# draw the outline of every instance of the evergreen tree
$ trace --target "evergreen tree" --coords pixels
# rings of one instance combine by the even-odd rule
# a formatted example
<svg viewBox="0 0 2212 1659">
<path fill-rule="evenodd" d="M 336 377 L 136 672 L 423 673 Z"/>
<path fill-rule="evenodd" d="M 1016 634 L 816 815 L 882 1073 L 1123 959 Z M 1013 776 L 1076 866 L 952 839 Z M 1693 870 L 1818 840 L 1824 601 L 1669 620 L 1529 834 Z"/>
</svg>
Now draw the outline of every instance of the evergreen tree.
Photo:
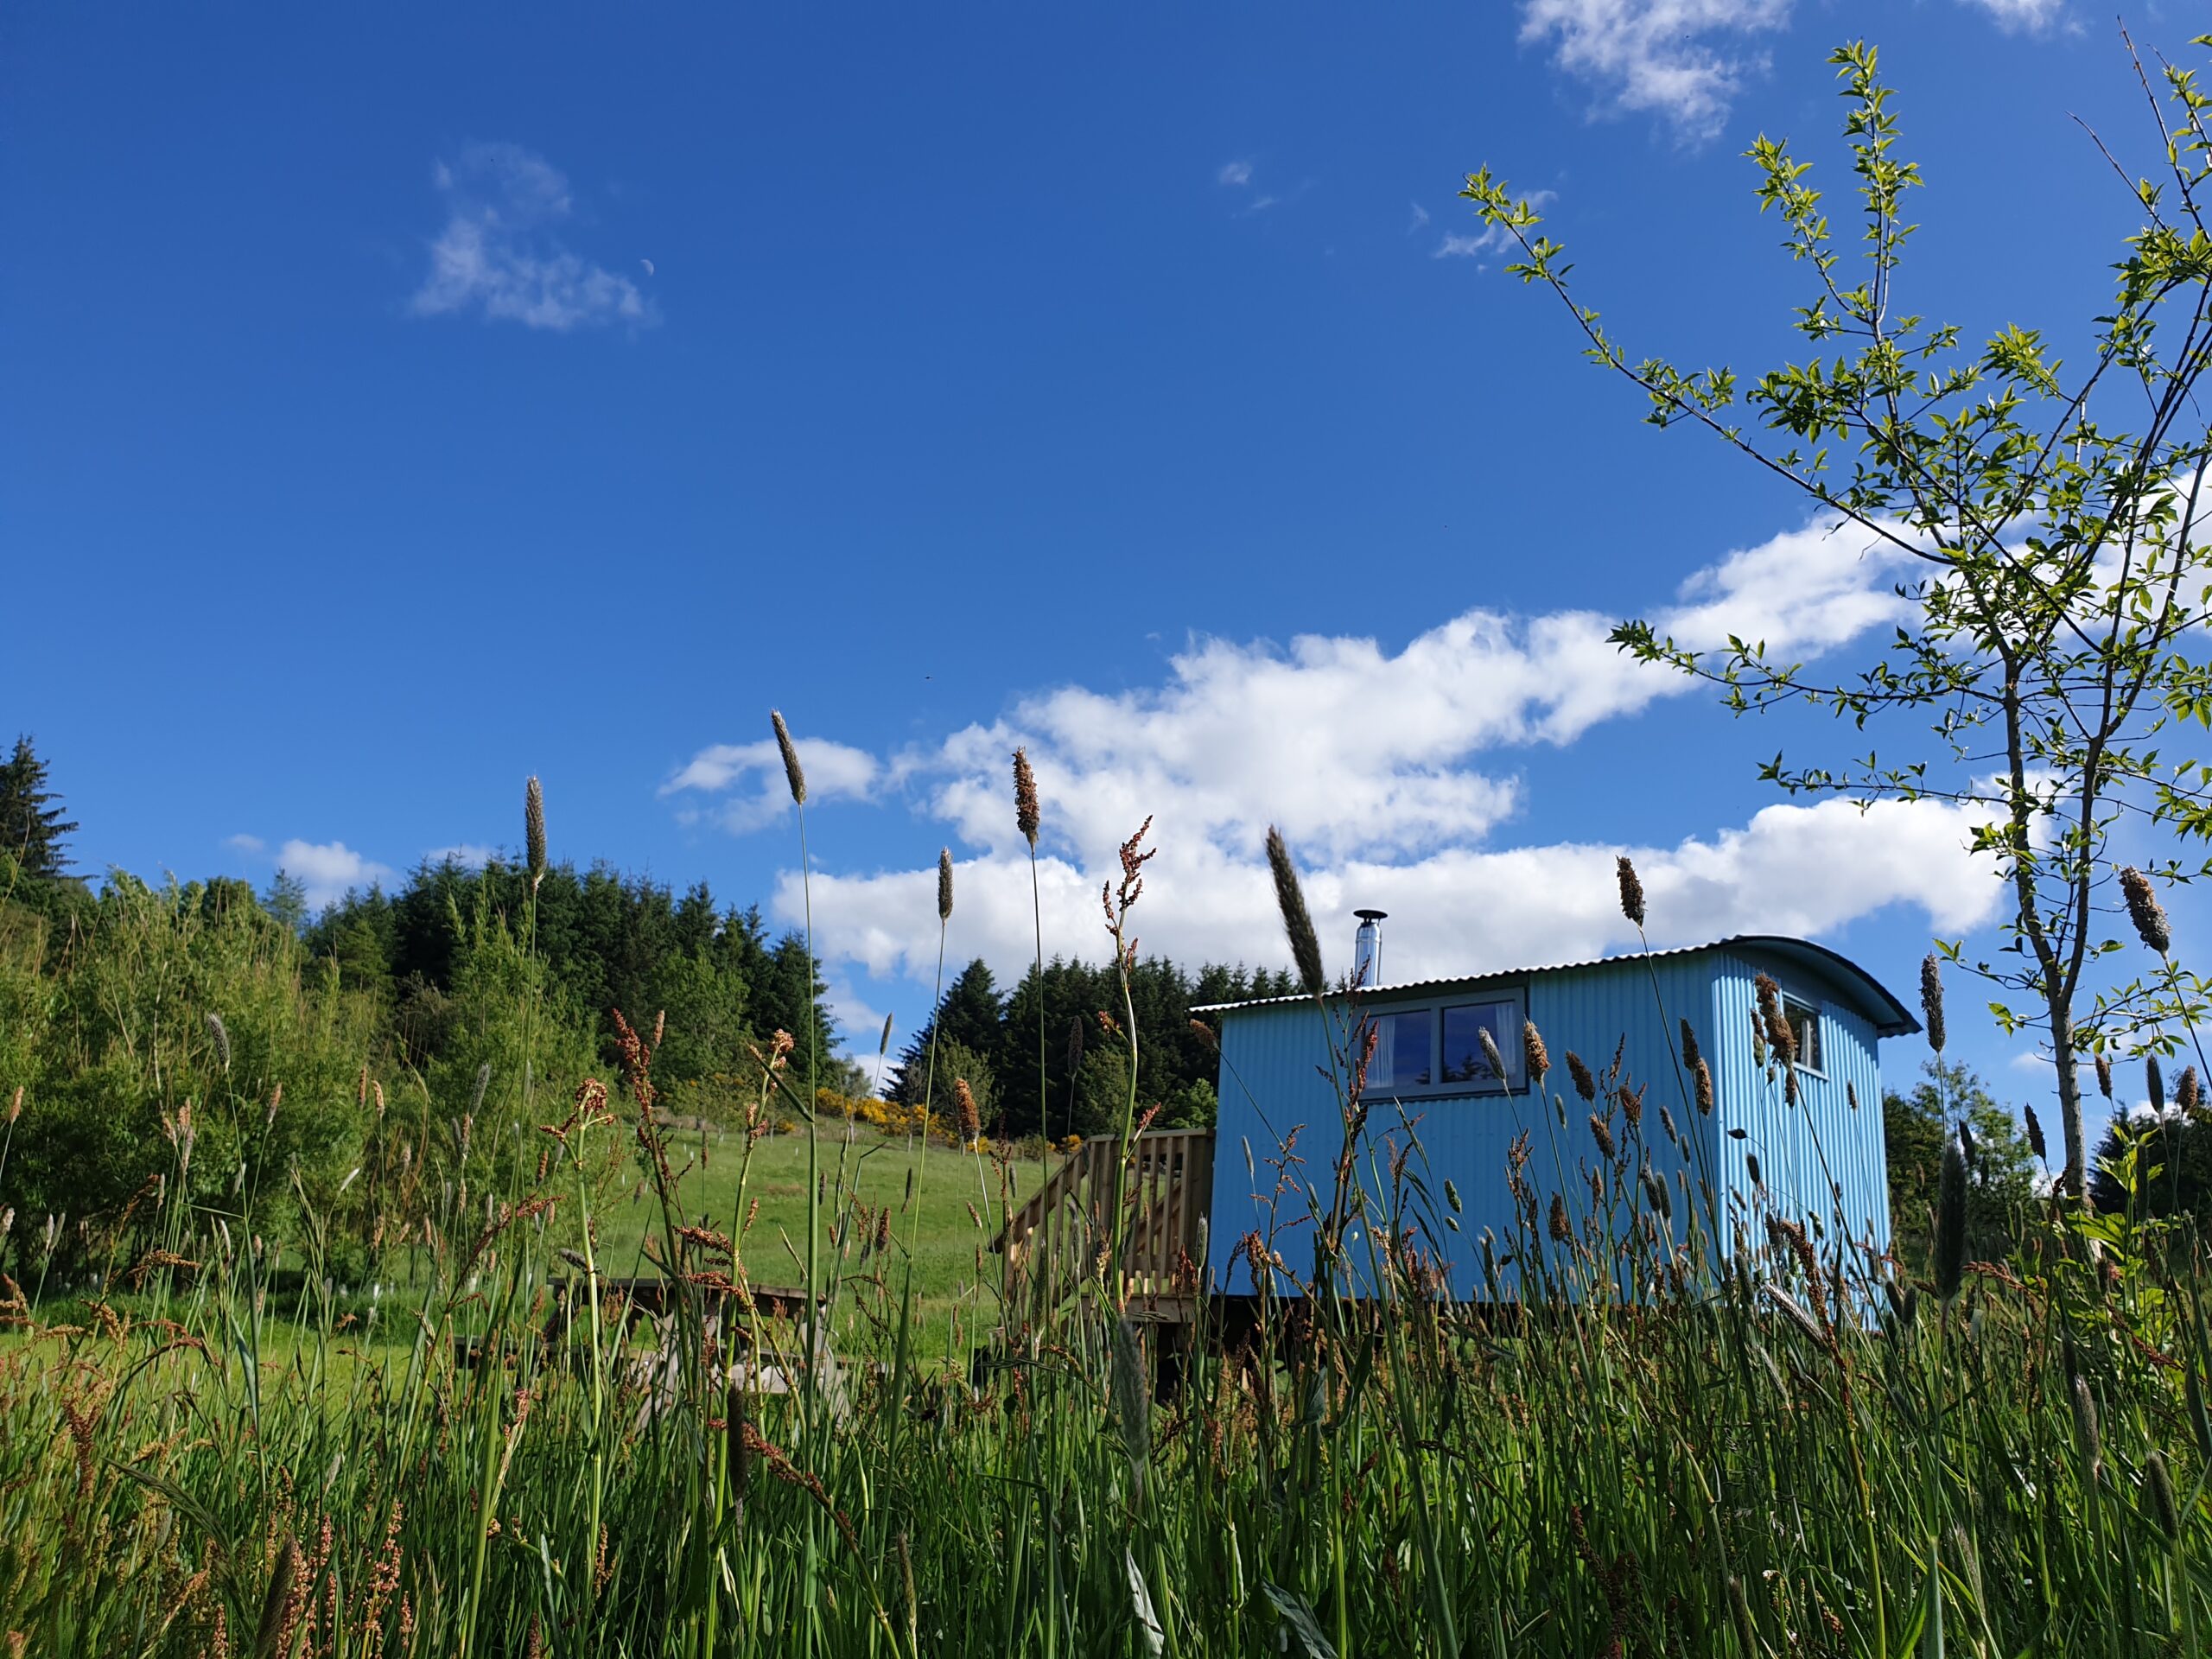
<svg viewBox="0 0 2212 1659">
<path fill-rule="evenodd" d="M 1979 1075 L 1961 1063 L 1932 1059 L 1923 1065 L 1922 1079 L 1909 1095 L 1890 1092 L 1883 1100 L 1892 1228 L 1900 1255 L 1910 1261 L 1925 1257 L 1946 1139 L 1962 1121 L 1972 1138 L 1967 1215 L 1968 1252 L 1972 1259 L 2000 1260 L 2011 1252 L 2015 1238 L 2015 1217 L 2034 1192 L 2034 1157 L 2010 1109 L 1994 1100 Z"/>
<path fill-rule="evenodd" d="M 305 882 L 280 868 L 272 878 L 268 890 L 260 901 L 263 908 L 283 926 L 296 934 L 303 930 L 308 918 L 308 906 Z"/>
<path fill-rule="evenodd" d="M 982 1055 L 995 1053 L 1002 1034 L 1003 1005 L 988 967 L 979 957 L 963 969 L 948 988 L 936 1013 L 935 1021 L 944 1039 L 957 1043 Z"/>
<path fill-rule="evenodd" d="M 980 1058 L 985 1070 L 994 1074 L 1006 1063 L 1008 1033 L 1007 1012 L 987 964 L 976 958 L 963 969 L 945 991 L 931 1017 L 904 1046 L 886 1097 L 910 1106 L 922 1104 L 930 1090 L 931 1042 L 938 1044 L 934 1102 L 942 1106 L 950 1103 L 950 1073 L 946 1069 L 945 1049 L 954 1046 Z M 1027 1072 L 1017 1065 L 1007 1074 L 1024 1082 L 1033 1096 L 1034 1058 L 1033 1050 Z M 1012 1119 L 1026 1133 L 1034 1116 L 1033 1101 L 1025 1115 Z M 1017 1087 L 1009 1103 L 1019 1116 L 1026 1105 Z"/>
<path fill-rule="evenodd" d="M 64 820 L 59 796 L 48 787 L 47 764 L 36 754 L 29 736 L 19 734 L 10 760 L 0 767 L 0 851 L 12 858 L 22 874 L 42 881 L 54 881 L 66 875 L 69 866 L 63 838 L 79 829 L 75 822 Z"/>
</svg>

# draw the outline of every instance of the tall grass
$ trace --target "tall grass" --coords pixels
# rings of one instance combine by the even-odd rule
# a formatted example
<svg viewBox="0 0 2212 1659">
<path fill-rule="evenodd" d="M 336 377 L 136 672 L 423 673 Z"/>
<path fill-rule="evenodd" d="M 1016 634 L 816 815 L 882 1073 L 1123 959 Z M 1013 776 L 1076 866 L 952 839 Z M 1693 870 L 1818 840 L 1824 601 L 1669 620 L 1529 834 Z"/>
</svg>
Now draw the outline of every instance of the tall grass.
<svg viewBox="0 0 2212 1659">
<path fill-rule="evenodd" d="M 1644 1179 L 1674 1077 L 1649 1080 L 1650 1110 L 1514 1154 L 1512 1226 L 1475 1242 L 1480 1283 L 1451 1285 L 1437 1266 L 1462 1218 L 1456 1187 L 1435 1193 L 1412 1127 L 1364 1089 L 1365 1028 L 1354 1007 L 1335 1027 L 1347 1153 L 1313 1177 L 1287 1144 L 1274 1226 L 1238 1244 L 1261 1294 L 1234 1306 L 1199 1288 L 1205 1315 L 1236 1339 L 1196 1344 L 1155 1399 L 1163 1332 L 1129 1321 L 1103 1268 L 966 1339 L 985 1355 L 972 1374 L 914 1357 L 900 1229 L 862 1226 L 844 1160 L 821 1173 L 820 1291 L 845 1328 L 883 1332 L 821 1365 L 805 1327 L 748 1300 L 774 1249 L 747 1234 L 744 1154 L 728 1233 L 683 1212 L 677 1149 L 652 1112 L 654 1021 L 625 1022 L 620 1086 L 582 1088 L 486 1209 L 427 1198 L 396 1224 L 422 1242 L 428 1290 L 354 1317 L 334 1294 L 315 1228 L 281 1245 L 186 1179 L 183 1167 L 107 1239 L 109 1267 L 93 1294 L 44 1303 L 4 1281 L 11 1334 L 0 1344 L 0 1634 L 24 1655 L 1849 1654 L 2196 1652 L 2212 1603 L 2206 1506 L 2208 1315 L 2196 1239 L 2134 1214 L 2038 1208 L 2007 1262 L 1939 1257 L 1925 1284 L 1849 1246 L 1840 1227 Z M 657 1197 L 652 1251 L 669 1284 L 658 1324 L 624 1315 L 594 1253 L 595 1217 L 641 1178 Z M 753 1118 L 797 1103 L 779 1044 Z M 1111 1262 L 1127 1217 L 1069 1215 Z M 1591 1196 L 1555 1227 L 1546 1192 L 1573 1182 Z"/>
</svg>

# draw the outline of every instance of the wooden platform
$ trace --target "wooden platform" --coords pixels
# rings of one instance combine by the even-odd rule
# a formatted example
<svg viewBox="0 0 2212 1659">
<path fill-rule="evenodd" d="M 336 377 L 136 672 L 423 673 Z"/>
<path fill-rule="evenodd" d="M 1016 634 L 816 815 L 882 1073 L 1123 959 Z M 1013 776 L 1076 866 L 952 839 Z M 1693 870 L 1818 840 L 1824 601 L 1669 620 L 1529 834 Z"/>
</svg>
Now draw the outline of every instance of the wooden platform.
<svg viewBox="0 0 2212 1659">
<path fill-rule="evenodd" d="M 1012 1217 L 993 1243 L 1004 1260 L 1004 1290 L 1009 1308 L 1070 1294 L 1081 1281 L 1101 1271 L 1113 1236 L 1109 1221 L 1118 1179 L 1124 1220 L 1117 1282 L 1129 1317 L 1145 1323 L 1182 1324 L 1193 1318 L 1205 1258 L 1206 1221 L 1212 1185 L 1214 1134 L 1207 1128 L 1148 1132 L 1127 1146 L 1119 1137 L 1090 1141 L 1068 1157 L 1039 1191 Z"/>
</svg>

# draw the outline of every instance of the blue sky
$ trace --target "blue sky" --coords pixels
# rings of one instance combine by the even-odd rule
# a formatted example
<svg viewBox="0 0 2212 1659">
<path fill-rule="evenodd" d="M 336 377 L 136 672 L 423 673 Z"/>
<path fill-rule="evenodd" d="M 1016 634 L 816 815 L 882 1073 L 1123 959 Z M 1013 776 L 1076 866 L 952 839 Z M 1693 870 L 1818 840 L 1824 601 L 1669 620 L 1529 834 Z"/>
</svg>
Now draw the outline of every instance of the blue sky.
<svg viewBox="0 0 2212 1659">
<path fill-rule="evenodd" d="M 2146 114 L 2110 22 L 2077 0 L 1534 0 L 1521 6 L 636 9 L 11 8 L 0 23 L 0 543 L 30 628 L 13 628 L 0 724 L 35 732 L 82 829 L 81 865 L 267 878 L 281 861 L 326 894 L 442 850 L 513 844 L 524 775 L 544 777 L 556 848 L 799 915 L 795 823 L 763 767 L 770 705 L 787 713 L 814 771 L 815 923 L 849 1023 L 926 1010 L 938 846 L 962 862 L 950 949 L 1017 971 L 1029 948 L 1028 879 L 1004 796 L 1006 750 L 1030 742 L 1046 794 L 1047 950 L 1097 953 L 1096 887 L 1120 836 L 1156 811 L 1163 849 L 1137 922 L 1148 944 L 1187 958 L 1281 957 L 1256 857 L 1268 822 L 1291 833 L 1341 957 L 1355 903 L 1389 907 L 1394 976 L 1581 955 L 1621 944 L 1610 857 L 1636 849 L 1663 940 L 1763 928 L 1820 936 L 1907 993 L 1931 931 L 1972 931 L 1992 902 L 1951 819 L 1794 812 L 1754 780 L 1759 759 L 1834 742 L 1827 728 L 1740 722 L 1601 645 L 1618 616 L 1748 625 L 1846 663 L 1880 625 L 1885 572 L 1810 528 L 1802 504 L 1690 435 L 1642 427 L 1636 396 L 1580 363 L 1559 313 L 1505 276 L 1455 189 L 1481 163 L 1541 192 L 1586 287 L 1631 348 L 1760 367 L 1787 355 L 1801 285 L 1753 208 L 1743 148 L 1763 130 L 1831 161 L 1838 110 L 1826 49 L 1853 32 L 1878 39 L 1925 174 L 1910 302 L 1976 332 L 2018 320 L 2073 341 L 2099 306 L 2131 205 L 2073 117 L 2152 166 Z M 1961 1046 L 2016 1099 L 2049 1077 L 1955 1012 Z M 2185 54 L 2186 8 L 2130 14 L 2139 43 Z"/>
</svg>

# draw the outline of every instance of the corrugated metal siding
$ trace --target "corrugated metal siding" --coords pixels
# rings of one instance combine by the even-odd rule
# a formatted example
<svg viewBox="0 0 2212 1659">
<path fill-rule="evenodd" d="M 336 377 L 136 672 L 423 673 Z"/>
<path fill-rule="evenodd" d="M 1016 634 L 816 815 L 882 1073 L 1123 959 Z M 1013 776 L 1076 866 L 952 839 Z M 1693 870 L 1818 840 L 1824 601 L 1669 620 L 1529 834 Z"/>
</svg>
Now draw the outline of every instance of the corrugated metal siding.
<svg viewBox="0 0 2212 1659">
<path fill-rule="evenodd" d="M 1756 1155 L 1772 1208 L 1796 1219 L 1817 1214 L 1833 1236 L 1840 1203 L 1849 1236 L 1886 1250 L 1891 1237 L 1877 1037 L 1870 1020 L 1839 999 L 1835 987 L 1799 968 L 1770 958 L 1732 953 L 1716 961 L 1713 988 L 1715 1040 L 1712 1045 L 1721 1128 L 1745 1131 L 1741 1140 L 1724 1135 L 1719 1143 L 1722 1182 L 1730 1211 L 1743 1220 L 1754 1249 L 1764 1243 L 1764 1211 L 1750 1177 L 1748 1158 Z M 1788 1104 L 1783 1079 L 1759 1066 L 1754 1051 L 1755 975 L 1769 972 L 1787 994 L 1821 1009 L 1824 1076 L 1800 1071 L 1798 1106 Z"/>
<path fill-rule="evenodd" d="M 1278 1249 L 1303 1263 L 1311 1236 L 1310 1203 L 1297 1185 L 1276 1198 L 1277 1173 L 1267 1161 L 1289 1145 L 1304 1162 L 1289 1172 L 1291 1181 L 1319 1185 L 1327 1181 L 1330 1162 L 1342 1145 L 1340 1096 L 1331 1072 L 1331 1051 L 1344 1042 L 1313 1003 L 1255 1007 L 1224 1018 L 1222 1029 L 1213 1198 L 1209 1216 L 1207 1263 L 1222 1287 L 1243 1294 L 1254 1289 L 1249 1270 L 1235 1254 L 1241 1240 L 1252 1230 L 1275 1236 Z"/>
<path fill-rule="evenodd" d="M 1646 1090 L 1643 1146 L 1656 1171 L 1675 1186 L 1677 1236 L 1687 1224 L 1675 1174 L 1688 1162 L 1694 1185 L 1697 1160 L 1685 1160 L 1662 1132 L 1658 1116 L 1664 1104 L 1685 1133 L 1702 1138 L 1704 1160 L 1715 1157 L 1713 1123 L 1696 1113 L 1675 1056 L 1676 1020 L 1689 1017 L 1710 1052 L 1717 954 L 1602 963 L 1580 971 L 1538 976 L 1519 988 L 1554 1063 L 1547 1090 L 1564 1099 L 1563 1110 L 1530 1092 L 1424 1096 L 1404 1102 L 1421 1147 L 1412 1166 L 1427 1191 L 1436 1221 L 1425 1242 L 1446 1259 L 1457 1293 L 1469 1295 L 1481 1287 L 1480 1240 L 1486 1227 L 1497 1235 L 1501 1256 L 1516 1247 L 1507 1178 L 1513 1141 L 1526 1132 L 1531 1154 L 1523 1175 L 1547 1211 L 1554 1191 L 1562 1192 L 1578 1223 L 1591 1207 L 1584 1171 L 1599 1157 L 1586 1120 L 1591 1109 L 1574 1096 L 1565 1056 L 1573 1048 L 1602 1077 L 1619 1046 L 1624 1081 Z M 1267 1230 L 1275 1176 L 1265 1161 L 1294 1128 L 1305 1179 L 1326 1192 L 1342 1141 L 1340 1096 L 1328 1076 L 1325 1014 L 1309 1002 L 1240 1008 L 1224 1016 L 1214 1196 L 1209 1236 L 1209 1262 L 1225 1289 L 1249 1291 L 1249 1272 L 1234 1252 L 1247 1230 Z M 1287 1192 L 1274 1208 L 1279 1249 L 1302 1269 L 1311 1248 L 1311 1205 L 1303 1192 Z M 1369 1009 L 1428 1006 L 1454 999 L 1382 992 L 1367 1000 Z M 1396 1108 L 1376 1100 L 1370 1119 L 1370 1137 L 1378 1141 L 1400 1126 Z M 1465 1206 L 1456 1234 L 1443 1227 L 1445 1179 L 1454 1181 Z"/>
</svg>

